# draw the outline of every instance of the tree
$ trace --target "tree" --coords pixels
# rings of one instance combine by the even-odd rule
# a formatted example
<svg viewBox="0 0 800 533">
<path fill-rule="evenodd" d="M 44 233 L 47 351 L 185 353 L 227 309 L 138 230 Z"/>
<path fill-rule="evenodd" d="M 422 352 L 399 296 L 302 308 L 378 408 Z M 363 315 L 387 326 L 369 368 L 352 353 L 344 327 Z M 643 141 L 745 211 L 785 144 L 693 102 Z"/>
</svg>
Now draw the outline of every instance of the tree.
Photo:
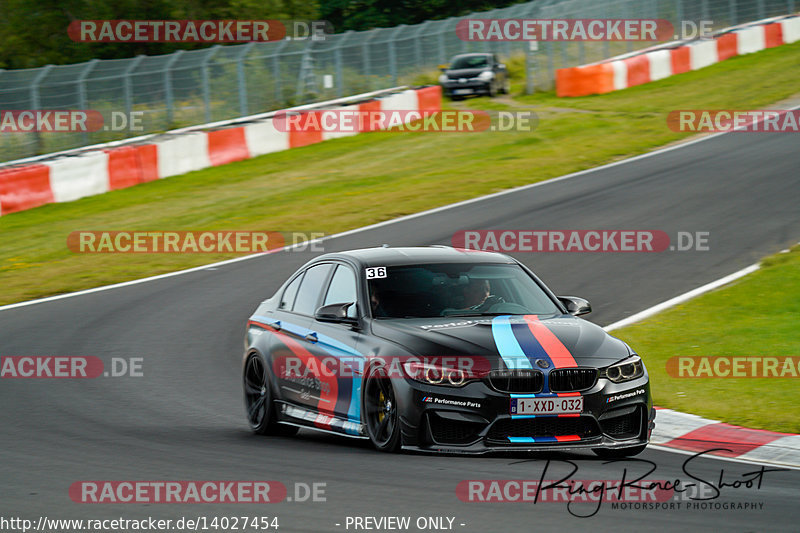
<svg viewBox="0 0 800 533">
<path fill-rule="evenodd" d="M 0 68 L 11 69 L 39 67 L 48 64 L 63 64 L 83 62 L 94 58 L 111 59 L 134 57 L 140 54 L 152 55 L 168 53 L 181 49 L 192 49 L 209 47 L 204 43 L 84 43 L 72 41 L 66 32 L 70 22 L 78 20 L 131 20 L 234 19 L 252 20 L 269 19 L 315 19 L 319 17 L 316 3 L 296 0 L 30 0 L 0 0 Z"/>
</svg>

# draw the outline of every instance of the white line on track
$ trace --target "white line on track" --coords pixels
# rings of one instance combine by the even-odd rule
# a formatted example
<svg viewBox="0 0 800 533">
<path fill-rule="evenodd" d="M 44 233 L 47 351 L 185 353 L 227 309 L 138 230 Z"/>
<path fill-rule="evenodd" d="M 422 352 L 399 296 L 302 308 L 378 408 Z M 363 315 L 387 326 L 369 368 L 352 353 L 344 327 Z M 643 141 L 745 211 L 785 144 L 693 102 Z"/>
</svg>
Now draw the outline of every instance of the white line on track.
<svg viewBox="0 0 800 533">
<path fill-rule="evenodd" d="M 613 323 L 603 328 L 607 332 L 633 324 L 667 309 L 732 282 L 749 274 L 759 269 L 759 264 L 753 264 L 743 269 L 699 287 L 651 307 L 619 321 Z"/>
<path fill-rule="evenodd" d="M 783 468 L 800 471 L 800 467 L 794 465 L 777 462 L 767 461 L 757 461 L 742 459 L 734 457 L 726 457 L 706 454 L 701 457 L 705 458 L 751 465 L 755 464 L 759 465 L 766 464 L 779 466 Z M 696 455 L 699 452 L 690 451 L 668 447 L 661 445 L 653 444 L 649 444 L 647 448 L 648 450 L 652 449 L 657 451 L 666 452 L 690 456 Z"/>
</svg>

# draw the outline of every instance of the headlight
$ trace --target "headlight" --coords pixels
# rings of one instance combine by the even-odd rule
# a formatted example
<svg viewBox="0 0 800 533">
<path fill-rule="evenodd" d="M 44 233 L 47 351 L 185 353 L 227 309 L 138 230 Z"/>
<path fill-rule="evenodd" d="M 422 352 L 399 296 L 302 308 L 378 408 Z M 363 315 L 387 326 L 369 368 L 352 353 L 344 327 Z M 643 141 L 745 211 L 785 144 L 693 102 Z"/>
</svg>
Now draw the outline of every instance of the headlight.
<svg viewBox="0 0 800 533">
<path fill-rule="evenodd" d="M 479 74 L 478 78 L 483 81 L 491 81 L 494 77 L 494 73 L 491 71 L 484 71 Z"/>
<path fill-rule="evenodd" d="M 440 74 L 438 78 L 439 83 L 443 84 L 447 82 L 449 78 L 448 77 L 446 74 Z"/>
<path fill-rule="evenodd" d="M 620 383 L 630 381 L 644 376 L 644 366 L 640 358 L 635 355 L 619 363 L 610 366 L 601 372 L 601 377 L 605 377 L 615 383 Z"/>
<path fill-rule="evenodd" d="M 455 368 L 413 361 L 403 363 L 404 370 L 410 379 L 431 385 L 440 385 L 458 387 L 462 386 L 469 382 L 480 378 L 479 373 L 469 369 Z"/>
</svg>

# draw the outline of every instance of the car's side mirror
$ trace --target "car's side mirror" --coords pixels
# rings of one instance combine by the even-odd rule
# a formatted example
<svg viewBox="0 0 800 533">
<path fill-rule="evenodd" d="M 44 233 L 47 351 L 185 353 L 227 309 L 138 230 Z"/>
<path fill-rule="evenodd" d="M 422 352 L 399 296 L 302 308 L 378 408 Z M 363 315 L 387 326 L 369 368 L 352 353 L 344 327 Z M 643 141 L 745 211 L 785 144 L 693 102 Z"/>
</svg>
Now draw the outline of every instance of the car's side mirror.
<svg viewBox="0 0 800 533">
<path fill-rule="evenodd" d="M 323 322 L 340 323 L 354 325 L 358 324 L 358 320 L 356 318 L 347 316 L 348 307 L 355 305 L 353 301 L 346 303 L 340 303 L 325 305 L 316 310 L 314 317 L 318 321 Z"/>
<path fill-rule="evenodd" d="M 498 69 L 503 70 L 507 69 L 506 68 L 506 65 L 502 63 L 498 63 L 497 65 Z"/>
<path fill-rule="evenodd" d="M 582 298 L 571 296 L 559 296 L 558 299 L 566 308 L 571 315 L 578 316 L 584 315 L 590 313 L 592 310 L 590 303 L 586 300 Z"/>
</svg>

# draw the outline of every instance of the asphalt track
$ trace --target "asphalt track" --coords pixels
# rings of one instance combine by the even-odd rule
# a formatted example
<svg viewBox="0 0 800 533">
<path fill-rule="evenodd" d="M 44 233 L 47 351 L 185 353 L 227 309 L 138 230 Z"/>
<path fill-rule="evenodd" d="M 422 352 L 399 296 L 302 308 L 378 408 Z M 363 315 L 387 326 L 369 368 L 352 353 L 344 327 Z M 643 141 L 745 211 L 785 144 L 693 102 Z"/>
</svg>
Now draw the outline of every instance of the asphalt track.
<svg viewBox="0 0 800 533">
<path fill-rule="evenodd" d="M 539 479 L 547 457 L 460 457 L 378 454 L 362 442 L 304 430 L 296 438 L 262 438 L 251 435 L 245 424 L 239 379 L 245 319 L 293 270 L 312 256 L 303 252 L 284 252 L 139 284 L 0 311 L 0 355 L 94 355 L 103 359 L 143 357 L 144 376 L 85 380 L 1 380 L 0 389 L 0 515 L 30 518 L 124 518 L 199 516 L 278 516 L 282 531 L 344 531 L 346 516 L 452 516 L 455 530 L 474 532 L 513 532 L 541 530 L 648 531 L 797 531 L 797 503 L 800 499 L 800 470 L 767 473 L 760 488 L 725 488 L 713 503 L 763 503 L 761 510 L 615 510 L 607 503 L 592 518 L 574 518 L 563 503 L 462 503 L 454 492 L 459 481 L 467 479 Z M 569 178 L 345 235 L 325 242 L 327 251 L 382 244 L 401 245 L 449 243 L 453 232 L 464 229 L 658 229 L 674 235 L 679 231 L 710 231 L 710 251 L 646 253 L 524 254 L 517 256 L 533 268 L 557 293 L 584 296 L 594 304 L 592 320 L 605 325 L 739 269 L 797 242 L 800 237 L 800 156 L 795 135 L 734 133 Z M 270 505 L 75 504 L 68 497 L 69 484 L 79 480 L 278 480 L 291 488 L 295 482 L 326 482 L 326 502 L 286 502 Z M 733 481 L 756 468 L 751 465 L 699 458 L 687 468 L 701 479 Z M 649 479 L 689 479 L 681 468 L 688 456 L 650 449 L 640 456 L 658 465 Z M 550 458 L 574 460 L 579 468 L 574 479 L 618 479 L 623 469 L 586 455 L 558 456 Z M 588 514 L 587 506 L 572 511 Z"/>
</svg>

